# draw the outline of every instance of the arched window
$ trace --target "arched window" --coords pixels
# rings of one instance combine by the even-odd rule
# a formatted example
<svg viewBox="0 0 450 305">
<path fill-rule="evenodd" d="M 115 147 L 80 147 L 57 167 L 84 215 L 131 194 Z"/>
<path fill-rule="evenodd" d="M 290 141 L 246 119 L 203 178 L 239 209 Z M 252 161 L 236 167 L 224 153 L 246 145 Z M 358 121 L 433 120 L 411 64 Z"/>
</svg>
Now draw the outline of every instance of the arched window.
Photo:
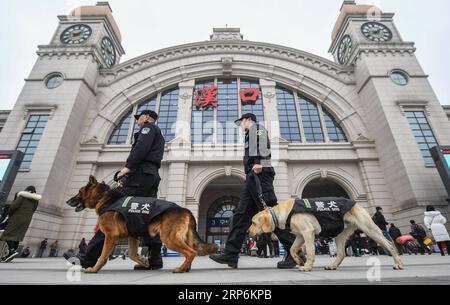
<svg viewBox="0 0 450 305">
<path fill-rule="evenodd" d="M 175 124 L 177 117 L 178 109 L 179 89 L 175 88 L 164 92 L 151 97 L 135 107 L 125 116 L 124 116 L 111 135 L 108 144 L 111 145 L 119 145 L 130 144 L 132 141 L 133 134 L 139 130 L 137 123 L 133 115 L 141 112 L 145 110 L 151 110 L 155 111 L 159 114 L 159 118 L 157 124 L 160 128 L 167 142 L 172 141 L 175 137 Z"/>
<path fill-rule="evenodd" d="M 336 121 L 333 116 L 320 105 L 297 93 L 281 87 L 276 87 L 277 104 L 280 126 L 280 133 L 283 138 L 290 142 L 315 143 L 325 143 L 328 137 L 329 142 L 348 142 L 347 138 L 343 130 Z M 304 138 L 301 137 L 304 133 Z"/>
</svg>

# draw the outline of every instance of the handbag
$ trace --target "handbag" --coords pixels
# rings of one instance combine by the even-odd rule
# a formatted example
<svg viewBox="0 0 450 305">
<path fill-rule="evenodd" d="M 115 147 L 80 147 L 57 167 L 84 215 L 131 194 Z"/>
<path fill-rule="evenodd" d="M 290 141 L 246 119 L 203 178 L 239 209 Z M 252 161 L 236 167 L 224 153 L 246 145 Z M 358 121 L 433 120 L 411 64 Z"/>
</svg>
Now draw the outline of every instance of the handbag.
<svg viewBox="0 0 450 305">
<path fill-rule="evenodd" d="M 434 245 L 433 244 L 433 242 L 431 238 L 425 238 L 423 242 L 426 246 Z"/>
</svg>

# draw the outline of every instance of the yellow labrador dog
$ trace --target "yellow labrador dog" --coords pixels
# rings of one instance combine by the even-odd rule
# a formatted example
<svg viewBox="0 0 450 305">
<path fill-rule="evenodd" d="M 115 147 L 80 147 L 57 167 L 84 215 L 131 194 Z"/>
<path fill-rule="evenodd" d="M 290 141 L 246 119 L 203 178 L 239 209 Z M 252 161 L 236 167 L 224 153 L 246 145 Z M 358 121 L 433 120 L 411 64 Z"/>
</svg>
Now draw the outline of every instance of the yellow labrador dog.
<svg viewBox="0 0 450 305">
<path fill-rule="evenodd" d="M 315 259 L 315 255 L 314 240 L 316 235 L 322 235 L 324 228 L 336 236 L 328 235 L 325 237 L 336 237 L 337 257 L 333 264 L 324 268 L 327 270 L 336 270 L 341 264 L 345 257 L 345 245 L 348 238 L 358 229 L 362 231 L 384 248 L 388 249 L 392 254 L 395 270 L 401 270 L 404 266 L 394 245 L 385 238 L 366 210 L 360 205 L 352 201 L 341 198 L 326 198 L 321 199 L 292 199 L 285 201 L 274 207 L 266 209 L 253 217 L 251 226 L 249 232 L 250 238 L 263 233 L 273 232 L 277 226 L 281 229 L 288 229 L 296 236 L 296 240 L 291 248 L 290 253 L 299 266 L 299 270 L 303 272 L 311 272 Z M 304 267 L 297 253 L 305 243 L 306 249 L 307 260 Z M 341 220 L 331 217 L 333 214 L 338 216 Z"/>
</svg>

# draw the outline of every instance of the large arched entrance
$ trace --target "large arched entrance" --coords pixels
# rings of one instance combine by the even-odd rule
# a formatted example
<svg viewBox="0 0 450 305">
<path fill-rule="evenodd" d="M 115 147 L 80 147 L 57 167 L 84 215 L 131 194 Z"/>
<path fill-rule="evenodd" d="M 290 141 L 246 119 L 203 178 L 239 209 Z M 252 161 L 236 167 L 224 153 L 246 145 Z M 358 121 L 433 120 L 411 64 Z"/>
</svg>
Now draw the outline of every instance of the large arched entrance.
<svg viewBox="0 0 450 305">
<path fill-rule="evenodd" d="M 234 210 L 239 202 L 239 198 L 231 196 L 225 196 L 218 199 L 213 203 L 209 209 L 207 214 L 206 233 L 206 238 L 209 243 L 214 243 L 222 245 L 226 244 L 227 237 L 230 231 L 230 227 Z"/>
<path fill-rule="evenodd" d="M 301 198 L 313 198 L 334 197 L 341 197 L 350 199 L 348 192 L 340 185 L 332 180 L 324 178 L 318 178 L 309 182 L 304 189 L 301 195 Z"/>
<path fill-rule="evenodd" d="M 199 234 L 209 243 L 214 243 L 218 244 L 222 247 L 225 245 L 229 231 L 233 211 L 236 207 L 239 201 L 241 189 L 244 181 L 240 178 L 235 176 L 224 176 L 216 179 L 209 183 L 203 192 L 200 200 L 199 219 Z"/>
</svg>

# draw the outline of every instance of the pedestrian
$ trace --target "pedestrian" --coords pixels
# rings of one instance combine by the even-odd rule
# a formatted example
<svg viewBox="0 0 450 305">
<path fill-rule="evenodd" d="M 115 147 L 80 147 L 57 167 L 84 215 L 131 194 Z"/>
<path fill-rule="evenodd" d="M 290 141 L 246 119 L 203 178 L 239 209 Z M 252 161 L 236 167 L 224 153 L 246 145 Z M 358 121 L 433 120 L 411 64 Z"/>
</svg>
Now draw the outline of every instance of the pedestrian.
<svg viewBox="0 0 450 305">
<path fill-rule="evenodd" d="M 410 235 L 414 237 L 416 240 L 419 247 L 419 250 L 422 256 L 423 254 L 424 256 L 426 247 L 424 243 L 424 239 L 425 239 L 427 235 L 425 230 L 424 230 L 422 226 L 418 225 L 414 220 L 410 220 L 411 228 L 411 230 Z"/>
<path fill-rule="evenodd" d="M 81 242 L 80 243 L 78 249 L 79 247 L 79 252 L 81 255 L 85 255 L 87 251 L 88 246 L 86 242 L 85 238 L 82 238 Z"/>
<path fill-rule="evenodd" d="M 210 258 L 218 263 L 227 265 L 232 268 L 238 268 L 239 254 L 247 232 L 251 225 L 253 216 L 265 208 L 264 204 L 271 207 L 275 206 L 278 202 L 274 190 L 275 171 L 271 164 L 271 159 L 270 142 L 268 133 L 264 126 L 258 123 L 255 114 L 247 113 L 235 122 L 245 133 L 244 167 L 246 175 L 246 180 L 242 190 L 239 203 L 233 214 L 233 219 L 225 248 L 222 254 L 210 255 Z M 286 255 L 283 261 L 278 263 L 277 267 L 280 269 L 287 269 L 294 268 L 296 264 L 290 253 L 290 249 L 296 237 L 288 231 L 277 228 L 274 233 L 276 234 L 286 250 Z"/>
<path fill-rule="evenodd" d="M 41 241 L 36 257 L 38 258 L 42 258 L 45 251 L 47 247 L 48 243 L 48 239 L 43 239 L 45 240 Z"/>
<path fill-rule="evenodd" d="M 394 242 L 388 232 L 387 227 L 388 223 L 385 219 L 384 215 L 383 214 L 383 209 L 380 207 L 376 207 L 376 212 L 373 216 L 372 218 L 375 223 L 380 229 L 383 233 L 384 237 L 394 244 Z M 384 253 L 387 255 L 391 255 L 391 254 L 388 249 L 384 249 Z"/>
<path fill-rule="evenodd" d="M 402 234 L 399 228 L 396 227 L 395 224 L 391 223 L 390 226 L 389 230 L 389 234 L 394 242 L 395 245 L 399 253 L 399 255 L 402 255 L 404 251 L 403 250 L 403 246 L 398 243 L 397 244 L 397 239 L 402 236 Z"/>
<path fill-rule="evenodd" d="M 269 244 L 269 241 L 270 233 L 264 233 L 257 237 L 257 246 L 258 250 L 257 253 L 257 257 L 262 258 L 268 258 L 268 253 L 267 248 Z"/>
<path fill-rule="evenodd" d="M 22 252 L 20 256 L 22 258 L 28 258 L 30 255 L 31 254 L 30 247 L 26 247 Z"/>
<path fill-rule="evenodd" d="M 58 242 L 57 240 L 53 242 L 50 246 L 50 253 L 49 257 L 57 257 L 58 247 Z"/>
<path fill-rule="evenodd" d="M 273 232 L 271 235 L 271 237 L 274 253 L 274 257 L 277 257 L 277 259 L 280 255 L 280 246 L 279 241 L 277 237 Z"/>
<path fill-rule="evenodd" d="M 440 212 L 435 210 L 434 206 L 427 206 L 424 219 L 425 226 L 432 232 L 433 237 L 436 242 L 438 246 L 442 256 L 446 256 L 443 249 L 443 244 L 447 245 L 446 246 L 448 255 L 450 255 L 450 237 L 448 232 L 445 226 L 447 220 Z"/>
<path fill-rule="evenodd" d="M 23 191 L 16 194 L 15 198 L 10 207 L 9 212 L 9 219 L 5 229 L 0 239 L 8 244 L 9 251 L 8 255 L 4 258 L 3 262 L 11 262 L 15 257 L 19 255 L 17 251 L 20 242 L 22 242 L 27 232 L 34 214 L 42 197 L 41 195 L 37 194 L 35 186 L 29 186 Z"/>
</svg>

